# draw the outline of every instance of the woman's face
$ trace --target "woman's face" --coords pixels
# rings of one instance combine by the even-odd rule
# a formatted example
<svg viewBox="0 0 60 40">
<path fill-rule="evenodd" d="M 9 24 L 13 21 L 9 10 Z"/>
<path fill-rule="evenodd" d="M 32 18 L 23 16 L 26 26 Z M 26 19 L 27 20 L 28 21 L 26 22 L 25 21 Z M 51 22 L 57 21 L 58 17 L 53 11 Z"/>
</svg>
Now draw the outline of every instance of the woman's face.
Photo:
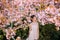
<svg viewBox="0 0 60 40">
<path fill-rule="evenodd" d="M 36 21 L 36 17 L 35 18 L 34 16 L 33 21 Z"/>
</svg>

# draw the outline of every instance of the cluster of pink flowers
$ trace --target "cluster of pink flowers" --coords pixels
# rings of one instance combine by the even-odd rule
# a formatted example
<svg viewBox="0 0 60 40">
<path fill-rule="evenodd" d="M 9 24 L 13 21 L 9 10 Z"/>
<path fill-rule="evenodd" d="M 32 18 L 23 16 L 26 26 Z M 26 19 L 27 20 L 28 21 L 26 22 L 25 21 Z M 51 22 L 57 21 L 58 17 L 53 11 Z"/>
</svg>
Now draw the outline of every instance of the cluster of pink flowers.
<svg viewBox="0 0 60 40">
<path fill-rule="evenodd" d="M 60 20 L 59 18 L 57 19 L 57 17 L 59 17 L 60 13 L 59 12 L 60 11 L 60 8 L 56 8 L 54 4 L 55 3 L 55 1 L 53 0 L 51 2 L 50 0 L 46 0 L 44 1 L 44 0 L 18 0 L 18 1 L 17 0 L 6 0 L 6 4 L 7 6 L 10 5 L 11 7 L 8 8 L 7 7 L 3 7 L 5 9 L 1 11 L 0 13 L 2 13 L 2 15 L 4 15 L 4 17 L 7 17 L 8 18 L 7 20 L 9 20 L 11 22 L 11 21 L 16 21 L 19 20 L 21 17 L 27 17 L 27 16 L 36 15 L 38 17 L 38 19 L 42 24 L 45 24 L 43 23 L 43 20 L 44 22 L 48 22 L 48 23 L 51 22 L 54 23 L 57 22 L 56 20 L 58 20 L 58 19 Z M 44 6 L 47 6 L 47 7 L 45 7 L 45 9 L 41 11 L 40 11 L 40 8 L 38 8 L 39 7 L 41 6 L 41 4 L 44 4 Z M 1 5 L 0 6 L 4 6 L 3 3 L 1 2 Z M 37 9 L 39 10 L 37 13 L 36 8 L 37 7 Z M 58 4 L 58 2 L 56 2 Z M 49 4 L 49 6 L 47 6 Z M 28 14 L 30 14 L 28 15 Z M 26 16 L 27 15 L 27 16 Z M 29 19 L 28 20 L 29 20 Z"/>
<path fill-rule="evenodd" d="M 43 12 L 42 10 L 43 15 L 42 13 L 42 16 L 39 17 L 42 17 L 44 23 L 45 22 L 47 21 L 49 23 L 55 23 L 56 26 L 60 26 L 59 23 L 60 25 L 60 20 L 59 22 L 60 18 L 60 14 L 59 9 L 58 9 L 53 5 L 48 6 L 45 10 L 43 14 Z M 44 21 L 44 20 L 45 20 L 46 21 Z"/>
</svg>

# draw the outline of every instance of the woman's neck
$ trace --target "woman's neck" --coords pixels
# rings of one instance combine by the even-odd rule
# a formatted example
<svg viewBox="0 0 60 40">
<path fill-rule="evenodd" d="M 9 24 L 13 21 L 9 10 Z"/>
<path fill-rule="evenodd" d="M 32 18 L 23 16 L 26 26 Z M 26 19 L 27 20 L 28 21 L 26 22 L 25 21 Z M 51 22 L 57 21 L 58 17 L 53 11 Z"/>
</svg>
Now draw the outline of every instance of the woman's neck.
<svg viewBox="0 0 60 40">
<path fill-rule="evenodd" d="M 38 21 L 34 21 L 32 22 L 36 22 Z"/>
</svg>

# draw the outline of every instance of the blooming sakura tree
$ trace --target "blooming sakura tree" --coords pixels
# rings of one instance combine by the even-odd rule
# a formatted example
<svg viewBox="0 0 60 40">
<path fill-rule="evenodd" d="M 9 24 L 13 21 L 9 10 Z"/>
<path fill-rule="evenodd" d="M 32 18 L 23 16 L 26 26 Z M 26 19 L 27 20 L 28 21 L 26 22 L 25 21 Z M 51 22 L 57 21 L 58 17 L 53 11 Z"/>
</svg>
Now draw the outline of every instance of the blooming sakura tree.
<svg viewBox="0 0 60 40">
<path fill-rule="evenodd" d="M 35 7 L 33 9 L 30 7 L 30 5 L 34 4 L 35 6 L 38 5 L 39 6 L 38 4 L 41 4 L 39 2 L 36 4 L 36 2 L 34 2 L 34 1 L 37 1 L 37 0 L 34 0 L 34 1 L 28 0 L 28 1 L 24 0 L 23 1 L 22 0 L 19 0 L 19 1 L 15 0 L 10 3 L 13 3 L 11 4 L 13 6 L 9 7 L 9 10 L 11 13 L 8 12 L 9 15 L 13 18 L 11 15 L 14 15 L 17 16 L 17 14 L 20 14 L 21 15 L 21 13 L 19 12 L 20 10 L 26 10 L 29 11 L 29 8 L 30 10 L 34 10 L 30 12 L 33 14 L 33 11 L 36 13 L 36 11 L 34 11 L 35 10 Z M 45 8 L 45 10 L 44 11 L 39 11 L 39 13 L 37 13 L 40 17 L 39 17 L 39 20 L 41 18 L 43 20 L 45 19 L 46 21 L 49 21 L 49 22 L 55 23 L 52 20 L 55 20 L 53 18 L 54 18 L 58 16 L 59 17 L 59 14 L 60 14 L 59 11 L 57 8 L 56 9 L 54 5 L 51 5 Z M 4 2 L 2 1 L 3 4 L 7 2 L 8 0 L 5 0 Z M 24 7 L 24 8 L 20 7 L 20 6 L 24 6 L 24 5 L 28 7 Z M 42 18 L 43 16 L 46 17 L 44 19 Z M 14 5 L 16 5 L 16 7 L 14 8 Z M 42 1 L 42 2 L 46 2 L 46 1 Z M 25 14 L 23 13 L 22 15 Z M 22 9 L 19 8 L 22 8 Z M 23 9 L 26 8 L 26 9 Z M 5 1 L 7 1 L 5 2 Z M 31 4 L 31 3 L 33 3 Z M 16 9 L 18 9 L 16 10 Z M 49 15 L 51 15 L 49 16 Z M 49 17 L 51 17 L 49 18 Z M 38 0 L 39 1 L 39 0 Z M 26 1 L 26 2 L 25 1 Z M 48 1 L 47 1 L 48 2 Z M 9 3 L 8 3 L 9 4 Z M 13 5 L 12 4 L 13 4 Z M 7 5 L 8 6 L 8 5 Z M 28 9 L 28 10 L 27 9 Z M 25 12 L 25 11 L 24 11 Z M 11 14 L 12 13 L 12 14 Z M 10 14 L 11 14 L 11 15 Z M 41 15 L 41 16 L 40 15 Z M 46 20 L 47 19 L 47 20 Z"/>
<path fill-rule="evenodd" d="M 60 27 L 60 8 L 56 8 L 55 4 L 54 4 L 54 1 L 55 3 L 58 3 L 58 1 L 53 0 L 51 1 L 51 0 L 45 0 L 45 1 L 44 0 L 19 0 L 17 1 L 17 0 L 1 0 L 1 2 L 0 3 L 1 5 L 0 5 L 0 8 L 2 8 L 3 7 L 3 9 L 1 9 L 1 11 L 0 11 L 0 22 L 1 24 L 0 25 L 1 27 L 6 27 L 6 25 L 9 25 L 9 23 L 11 23 L 11 22 L 18 22 L 16 23 L 16 26 L 17 24 L 21 24 L 22 25 L 23 22 L 21 21 L 23 19 L 24 16 L 27 19 L 27 24 L 32 21 L 30 21 L 30 17 L 31 15 L 36 15 L 37 19 L 42 25 L 49 24 L 49 23 L 51 24 L 51 23 L 54 23 L 56 25 L 56 29 L 59 30 L 59 27 Z M 4 6 L 4 7 L 3 6 Z"/>
</svg>

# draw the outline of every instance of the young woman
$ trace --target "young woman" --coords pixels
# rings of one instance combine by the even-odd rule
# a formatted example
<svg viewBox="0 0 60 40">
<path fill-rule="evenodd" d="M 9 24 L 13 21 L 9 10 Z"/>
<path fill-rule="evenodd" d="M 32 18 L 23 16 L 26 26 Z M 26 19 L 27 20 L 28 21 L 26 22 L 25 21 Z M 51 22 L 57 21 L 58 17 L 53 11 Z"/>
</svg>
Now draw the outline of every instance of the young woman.
<svg viewBox="0 0 60 40">
<path fill-rule="evenodd" d="M 29 25 L 29 36 L 27 40 L 38 40 L 39 36 L 39 27 L 37 22 L 36 17 L 35 15 L 32 15 L 31 18 L 32 23 Z"/>
</svg>

